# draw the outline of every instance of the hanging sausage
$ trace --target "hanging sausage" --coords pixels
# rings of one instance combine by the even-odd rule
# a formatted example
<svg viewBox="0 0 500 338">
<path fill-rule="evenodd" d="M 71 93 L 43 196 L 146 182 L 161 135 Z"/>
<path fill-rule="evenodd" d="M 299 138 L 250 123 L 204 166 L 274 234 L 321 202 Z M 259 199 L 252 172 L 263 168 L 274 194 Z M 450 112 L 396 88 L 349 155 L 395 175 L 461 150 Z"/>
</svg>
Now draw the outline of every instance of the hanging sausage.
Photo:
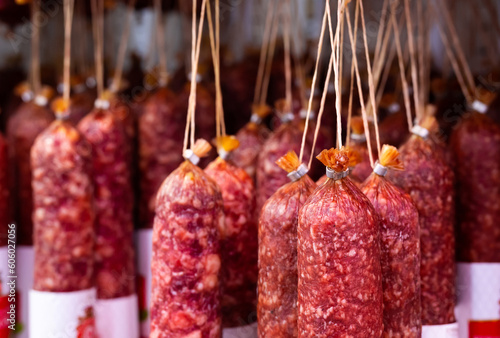
<svg viewBox="0 0 500 338">
<path fill-rule="evenodd" d="M 455 262 L 454 207 L 454 175 L 438 145 L 433 139 L 434 131 L 437 126 L 434 117 L 427 117 L 421 125 L 417 125 L 412 129 L 413 134 L 410 138 L 400 149 L 401 157 L 404 163 L 405 171 L 391 173 L 390 179 L 408 193 L 412 198 L 419 212 L 421 251 L 421 259 L 422 321 L 422 325 L 431 325 L 450 324 L 455 322 L 454 310 L 455 304 Z"/>
<path fill-rule="evenodd" d="M 410 196 L 384 177 L 388 170 L 403 170 L 403 166 L 399 158 L 399 152 L 393 146 L 383 145 L 380 160 L 376 165 L 373 172 L 362 185 L 361 189 L 371 202 L 378 217 L 380 238 L 382 279 L 384 304 L 384 332 L 383 337 L 420 337 L 421 333 L 420 275 L 420 238 L 418 218 L 418 212 Z"/>
<path fill-rule="evenodd" d="M 253 111 L 250 122 L 246 124 L 243 128 L 239 130 L 236 136 L 240 144 L 239 147 L 232 152 L 230 158 L 234 164 L 243 169 L 255 180 L 257 163 L 258 156 L 266 139 L 269 137 L 270 131 L 263 123 L 263 119 L 271 113 L 271 108 L 267 106 L 259 106 L 253 108 Z"/>
<path fill-rule="evenodd" d="M 34 211 L 33 215 L 34 229 L 34 285 L 30 295 L 30 328 L 32 337 L 44 337 L 50 333 L 75 332 L 79 330 L 78 325 L 86 325 L 77 319 L 93 321 L 93 306 L 96 294 L 94 279 L 94 251 L 95 239 L 94 220 L 91 149 L 87 142 L 68 120 L 68 111 L 63 103 L 57 102 L 56 113 L 58 118 L 36 139 L 31 152 L 31 163 L 33 170 L 33 189 Z M 85 329 L 93 332 L 93 325 Z"/>
<path fill-rule="evenodd" d="M 224 215 L 222 195 L 216 183 L 196 165 L 200 158 L 206 155 L 211 147 L 206 141 L 199 139 L 193 149 L 185 153 L 186 160 L 173 172 L 166 179 L 158 192 L 156 212 L 153 232 L 151 321 L 151 336 L 156 337 L 178 336 L 219 337 L 221 333 L 221 269 L 220 238 L 224 231 Z"/>
<path fill-rule="evenodd" d="M 327 168 L 328 180 L 313 193 L 299 211 L 298 226 L 298 251 L 297 255 L 298 273 L 298 332 L 300 337 L 332 337 L 346 335 L 356 337 L 380 337 L 383 331 L 383 316 L 382 279 L 378 227 L 376 213 L 367 197 L 358 189 L 347 176 L 349 172 L 348 168 L 355 164 L 356 159 L 349 150 L 332 148 L 324 151 L 317 157 Z"/>
<path fill-rule="evenodd" d="M 31 148 L 36 138 L 53 121 L 54 116 L 47 105 L 52 95 L 52 91 L 49 87 L 45 87 L 41 93 L 37 95 L 34 101 L 23 103 L 9 120 L 7 127 L 7 136 L 9 147 L 9 161 L 11 166 L 13 187 L 11 186 L 14 209 L 14 219 L 16 220 L 18 229 L 18 243 L 22 245 L 32 245 L 33 241 L 32 236 L 33 232 L 32 215 L 33 205 L 32 194 L 32 172 L 29 161 Z"/>
<path fill-rule="evenodd" d="M 297 227 L 299 210 L 317 186 L 307 174 L 307 169 L 306 165 L 301 165 L 295 152 L 291 151 L 278 160 L 277 164 L 288 173 L 288 177 L 291 181 L 283 186 L 271 196 L 263 206 L 259 222 L 259 270 L 258 293 L 258 331 L 259 337 L 297 337 L 297 319 L 298 315 L 297 300 Z"/>
<path fill-rule="evenodd" d="M 243 326 L 252 322 L 256 307 L 257 265 L 257 227 L 254 214 L 255 204 L 255 194 L 253 182 L 251 178 L 244 169 L 238 167 L 224 159 L 238 144 L 237 139 L 227 136 L 222 136 L 217 139 L 219 157 L 207 166 L 205 173 L 215 181 L 220 188 L 224 204 L 225 225 L 221 237 L 221 252 L 222 274 L 224 284 L 222 298 L 222 315 L 224 327 L 232 327 Z"/>
</svg>

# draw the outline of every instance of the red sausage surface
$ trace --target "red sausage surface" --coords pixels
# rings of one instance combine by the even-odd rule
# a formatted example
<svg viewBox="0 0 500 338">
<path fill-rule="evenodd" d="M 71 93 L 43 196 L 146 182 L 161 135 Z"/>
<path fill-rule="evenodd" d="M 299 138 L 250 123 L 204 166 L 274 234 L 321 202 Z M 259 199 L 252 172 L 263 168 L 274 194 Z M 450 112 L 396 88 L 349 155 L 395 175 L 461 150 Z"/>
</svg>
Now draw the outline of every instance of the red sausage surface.
<svg viewBox="0 0 500 338">
<path fill-rule="evenodd" d="M 7 127 L 7 135 L 9 150 L 9 161 L 12 175 L 11 180 L 12 180 L 11 193 L 14 210 L 14 218 L 17 223 L 17 238 L 20 244 L 25 245 L 33 245 L 33 223 L 32 219 L 33 207 L 32 172 L 30 161 L 30 155 L 31 149 L 35 140 L 40 133 L 47 128 L 54 119 L 53 113 L 46 107 L 42 107 L 37 105 L 32 102 L 28 102 L 22 104 L 9 120 Z"/>
<path fill-rule="evenodd" d="M 470 262 L 500 262 L 500 227 L 498 223 L 500 219 L 500 126 L 487 116 L 479 113 L 473 113 L 462 121 L 452 135 L 450 142 L 454 157 L 457 180 L 457 189 L 458 206 L 457 210 L 458 230 L 458 256 L 461 261 Z"/>
<path fill-rule="evenodd" d="M 39 291 L 66 292 L 88 289 L 94 286 L 94 246 L 95 240 L 92 178 L 91 173 L 91 148 L 81 134 L 67 121 L 56 120 L 36 139 L 31 152 L 31 162 L 33 173 L 33 191 L 34 211 L 33 215 L 34 231 L 34 250 L 35 254 L 34 289 Z"/>
<path fill-rule="evenodd" d="M 165 179 L 182 161 L 182 149 L 183 133 L 185 114 L 178 108 L 176 95 L 167 89 L 163 88 L 150 95 L 142 107 L 142 113 L 139 118 L 138 124 L 140 187 L 140 228 L 152 228 L 155 213 L 156 193 Z"/>
<path fill-rule="evenodd" d="M 258 329 L 259 337 L 297 337 L 297 318 L 298 314 L 297 301 L 297 233 L 298 213 L 300 208 L 312 193 L 317 185 L 306 175 L 296 181 L 287 183 L 269 198 L 263 207 L 259 222 L 259 270 L 258 293 Z"/>
<path fill-rule="evenodd" d="M 349 178 L 329 179 L 312 194 L 299 211 L 298 226 L 298 329 L 299 337 L 380 337 L 383 331 L 383 314 L 382 281 L 378 227 L 376 214 L 369 200 Z M 327 151 L 332 159 L 325 163 L 334 170 L 345 174 L 349 164 L 349 153 L 343 150 L 332 149 Z M 342 163 L 336 168 L 332 168 L 334 163 Z"/>
<path fill-rule="evenodd" d="M 152 280 L 151 316 L 151 337 L 165 338 L 170 337 L 220 337 L 221 331 L 221 270 L 220 237 L 224 227 L 223 201 L 218 185 L 198 167 L 185 160 L 179 167 L 166 178 L 158 193 L 156 212 L 153 231 Z"/>
<path fill-rule="evenodd" d="M 244 326 L 254 321 L 257 297 L 256 293 L 257 281 L 257 256 L 258 244 L 256 219 L 254 215 L 255 203 L 255 193 L 252 178 L 244 170 L 219 157 L 215 161 L 211 162 L 205 170 L 206 174 L 214 180 L 220 188 L 224 204 L 225 225 L 221 243 L 222 272 L 224 283 L 222 299 L 223 326 L 227 327 Z"/>
<path fill-rule="evenodd" d="M 410 196 L 384 177 L 373 172 L 364 183 L 361 189 L 371 202 L 378 217 L 381 249 L 381 263 L 384 301 L 384 337 L 421 337 L 420 273 L 420 238 L 418 218 L 418 212 Z M 384 150 L 382 147 L 382 159 Z"/>
<path fill-rule="evenodd" d="M 94 194 L 96 237 L 95 255 L 96 263 L 95 267 L 97 290 L 98 299 L 109 299 L 128 296 L 134 293 L 134 249 L 132 240 L 133 232 L 133 200 L 130 173 L 129 144 L 122 121 L 115 116 L 113 111 L 97 109 L 82 119 L 78 125 L 79 130 L 90 144 L 92 151 Z"/>
<path fill-rule="evenodd" d="M 454 322 L 455 292 L 455 245 L 454 222 L 454 175 L 440 147 L 431 140 L 425 140 L 419 136 L 413 135 L 399 150 L 404 163 L 405 171 L 389 173 L 389 178 L 409 194 L 417 207 L 419 214 L 421 250 L 421 267 L 420 271 L 421 283 L 422 325 L 428 325 L 449 324 Z"/>
</svg>

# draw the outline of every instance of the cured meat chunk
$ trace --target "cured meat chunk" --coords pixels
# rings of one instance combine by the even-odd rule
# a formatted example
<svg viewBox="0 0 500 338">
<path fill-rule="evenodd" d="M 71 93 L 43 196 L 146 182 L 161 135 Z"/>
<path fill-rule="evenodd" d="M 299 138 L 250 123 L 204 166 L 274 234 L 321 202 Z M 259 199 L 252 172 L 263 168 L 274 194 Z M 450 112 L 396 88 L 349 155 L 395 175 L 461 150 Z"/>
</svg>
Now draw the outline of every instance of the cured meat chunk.
<svg viewBox="0 0 500 338">
<path fill-rule="evenodd" d="M 427 117 L 420 126 L 414 127 L 414 133 L 400 149 L 400 153 L 404 163 L 405 171 L 390 173 L 389 178 L 409 194 L 414 202 L 419 213 L 421 253 L 421 267 L 420 271 L 421 285 L 422 325 L 431 325 L 447 324 L 455 322 L 454 312 L 455 302 L 455 246 L 454 223 L 454 175 L 439 144 L 432 140 L 433 131 L 438 125 L 433 117 Z"/>
<path fill-rule="evenodd" d="M 165 179 L 182 161 L 182 148 L 184 116 L 178 108 L 176 95 L 164 87 L 150 95 L 142 108 L 142 113 L 138 121 L 139 129 L 138 133 L 139 145 L 140 194 L 140 228 L 152 228 L 154 219 L 156 196 L 158 190 Z"/>
<path fill-rule="evenodd" d="M 94 240 L 95 236 L 94 225 L 93 194 L 91 171 L 91 148 L 84 138 L 67 120 L 57 119 L 36 139 L 31 152 L 31 162 L 33 173 L 33 190 L 34 212 L 33 216 L 34 232 L 35 269 L 34 274 L 34 289 L 38 291 L 65 292 L 89 289 L 94 286 Z"/>
<path fill-rule="evenodd" d="M 225 226 L 222 234 L 221 249 L 222 271 L 224 283 L 222 301 L 223 327 L 230 327 L 242 326 L 251 323 L 256 310 L 257 264 L 257 252 L 258 244 L 256 219 L 254 215 L 255 203 L 255 194 L 253 182 L 245 170 L 236 166 L 222 157 L 239 145 L 235 137 L 223 136 L 217 139 L 217 144 L 219 148 L 219 157 L 208 165 L 205 171 L 218 185 L 221 191 L 224 205 Z"/>
<path fill-rule="evenodd" d="M 458 230 L 458 257 L 461 261 L 470 262 L 500 262 L 500 227 L 498 223 L 500 219 L 500 127 L 486 115 L 476 112 L 470 112 L 470 115 L 464 118 L 453 133 L 450 141 L 455 163 L 457 182 L 458 206 L 457 210 Z"/>
<path fill-rule="evenodd" d="M 265 141 L 269 137 L 270 131 L 266 126 L 262 124 L 262 119 L 266 117 L 272 110 L 267 106 L 262 106 L 260 107 L 255 107 L 252 116 L 251 121 L 245 125 L 242 129 L 239 130 L 236 136 L 240 144 L 238 148 L 233 151 L 230 156 L 231 161 L 240 168 L 243 168 L 255 181 L 257 162 L 259 154 Z"/>
<path fill-rule="evenodd" d="M 316 186 L 299 162 L 297 156 L 294 152 L 289 152 L 278 161 L 279 165 L 290 173 L 301 173 L 290 182 L 286 184 L 270 197 L 263 207 L 259 222 L 259 269 L 258 292 L 258 329 L 259 337 L 298 337 L 297 318 L 298 313 L 297 304 L 297 226 L 299 209 L 313 192 Z"/>
<path fill-rule="evenodd" d="M 133 199 L 130 175 L 129 142 L 122 123 L 111 110 L 96 109 L 82 119 L 78 125 L 79 130 L 90 144 L 92 151 L 96 237 L 96 245 L 95 249 L 96 263 L 95 267 L 97 290 L 98 299 L 109 299 L 127 296 L 134 293 L 134 251 L 132 239 L 133 233 Z"/>
<path fill-rule="evenodd" d="M 383 306 L 379 240 L 376 214 L 369 200 L 347 177 L 349 164 L 354 164 L 353 154 L 343 148 L 339 150 L 332 148 L 321 153 L 318 158 L 327 168 L 329 179 L 312 194 L 299 211 L 297 256 L 298 262 L 298 332 L 300 337 L 380 337 L 383 331 Z"/>
<path fill-rule="evenodd" d="M 22 104 L 9 120 L 7 127 L 7 135 L 9 151 L 9 161 L 11 176 L 11 195 L 13 203 L 14 213 L 14 218 L 17 223 L 17 237 L 20 245 L 33 245 L 33 223 L 32 219 L 33 207 L 32 172 L 30 161 L 30 155 L 31 149 L 35 140 L 40 133 L 47 128 L 54 119 L 54 116 L 48 107 L 36 104 L 32 101 Z"/>
<path fill-rule="evenodd" d="M 418 212 L 409 195 L 384 177 L 388 169 L 403 170 L 397 149 L 391 146 L 384 145 L 381 152 L 380 163 L 376 164 L 374 171 L 363 184 L 361 189 L 371 202 L 378 217 L 381 249 L 381 262 L 384 303 L 384 337 L 421 337 L 420 272 L 420 246 Z"/>
<path fill-rule="evenodd" d="M 216 183 L 198 167 L 189 160 L 186 160 L 166 178 L 158 193 L 155 219 L 153 230 L 151 323 L 151 337 L 163 338 L 168 337 L 220 337 L 221 331 L 221 270 L 220 237 L 224 230 L 224 219 L 222 195 Z M 199 140 L 194 146 L 193 153 L 186 157 L 196 163 L 196 159 L 209 152 L 211 146 L 205 141 Z"/>
</svg>

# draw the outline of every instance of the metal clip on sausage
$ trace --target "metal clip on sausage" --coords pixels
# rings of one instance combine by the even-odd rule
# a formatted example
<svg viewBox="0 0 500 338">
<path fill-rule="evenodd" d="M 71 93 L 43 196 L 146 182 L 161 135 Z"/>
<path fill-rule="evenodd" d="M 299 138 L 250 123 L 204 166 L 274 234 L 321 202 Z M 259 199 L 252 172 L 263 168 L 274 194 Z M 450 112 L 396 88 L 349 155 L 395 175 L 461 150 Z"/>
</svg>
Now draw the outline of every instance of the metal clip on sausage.
<svg viewBox="0 0 500 338">
<path fill-rule="evenodd" d="M 423 138 L 423 139 L 427 139 L 429 136 L 429 131 L 425 128 L 421 127 L 421 126 L 417 124 L 413 126 L 413 127 L 411 130 L 412 133 Z"/>
<path fill-rule="evenodd" d="M 478 100 L 474 100 L 471 105 L 470 108 L 475 111 L 479 113 L 484 114 L 486 113 L 488 109 L 488 105 Z"/>
<path fill-rule="evenodd" d="M 299 117 L 302 119 L 306 119 L 307 118 L 307 114 L 308 110 L 306 109 L 301 109 L 299 113 Z M 309 115 L 309 120 L 311 120 L 315 119 L 315 112 L 311 110 L 310 114 Z"/>
<path fill-rule="evenodd" d="M 388 170 L 387 167 L 384 166 L 379 163 L 379 161 L 376 161 L 375 166 L 373 172 L 378 175 L 384 177 L 387 173 Z"/>
<path fill-rule="evenodd" d="M 350 172 L 350 169 L 348 169 L 342 172 L 338 172 L 328 167 L 326 167 L 326 176 L 331 179 L 335 180 L 339 180 L 344 178 L 348 176 Z"/>
<path fill-rule="evenodd" d="M 281 122 L 283 123 L 287 123 L 293 121 L 294 117 L 293 113 L 291 112 L 286 112 L 288 113 L 284 113 L 280 118 Z"/>
<path fill-rule="evenodd" d="M 261 124 L 262 123 L 262 119 L 259 115 L 254 113 L 254 114 L 251 115 L 250 122 L 257 124 Z"/>
<path fill-rule="evenodd" d="M 39 95 L 41 94 L 35 96 L 34 101 L 35 104 L 41 107 L 45 107 L 48 103 L 48 98 L 43 95 Z"/>
<path fill-rule="evenodd" d="M 110 104 L 109 100 L 99 98 L 95 100 L 94 105 L 95 108 L 98 109 L 106 110 L 109 109 L 110 105 Z"/>
<path fill-rule="evenodd" d="M 288 173 L 287 177 L 293 182 L 297 181 L 305 175 L 306 175 L 309 170 L 307 166 L 305 164 L 301 164 L 296 170 L 289 173 Z"/>
<path fill-rule="evenodd" d="M 199 163 L 200 159 L 191 149 L 188 149 L 184 151 L 183 155 L 184 159 L 188 160 L 189 161 L 193 164 L 196 165 Z"/>
<path fill-rule="evenodd" d="M 360 142 L 364 142 L 366 141 L 366 137 L 365 134 L 363 134 L 351 133 L 350 137 L 352 141 Z"/>
<path fill-rule="evenodd" d="M 226 160 L 228 157 L 230 152 L 229 152 L 225 150 L 221 147 L 222 148 L 218 149 L 218 154 L 221 159 Z"/>
</svg>

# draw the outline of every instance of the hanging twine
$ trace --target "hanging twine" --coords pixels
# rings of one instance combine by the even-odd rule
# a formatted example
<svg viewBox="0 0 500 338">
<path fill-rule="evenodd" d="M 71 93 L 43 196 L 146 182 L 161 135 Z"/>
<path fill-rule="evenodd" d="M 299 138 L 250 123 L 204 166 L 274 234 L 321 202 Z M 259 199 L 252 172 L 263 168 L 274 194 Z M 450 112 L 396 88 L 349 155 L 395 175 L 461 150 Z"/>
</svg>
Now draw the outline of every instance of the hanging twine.
<svg viewBox="0 0 500 338">
<path fill-rule="evenodd" d="M 262 43 L 260 54 L 256 83 L 254 94 L 254 99 L 253 101 L 254 105 L 258 105 L 260 101 L 264 77 L 264 72 L 267 59 L 268 55 L 268 50 L 270 49 L 271 31 L 273 24 L 272 20 L 274 16 L 275 6 L 275 0 L 269 0 L 268 3 L 267 12 Z"/>
<path fill-rule="evenodd" d="M 306 141 L 310 117 L 316 84 L 322 49 L 324 36 L 326 28 L 326 19 L 327 21 L 326 9 L 323 16 L 321 29 L 320 36 L 318 40 L 317 56 L 316 61 L 315 68 L 312 80 L 310 95 L 308 102 L 304 132 L 302 137 L 301 150 L 300 148 L 299 162 L 302 163 L 304 153 L 304 149 Z M 328 83 L 326 83 L 326 88 L 328 87 Z M 328 3 L 326 1 L 326 6 Z M 319 121 L 319 115 L 318 118 Z"/>
<path fill-rule="evenodd" d="M 370 134 L 367 115 L 363 97 L 362 86 L 357 59 L 356 53 L 353 53 L 353 62 L 355 66 L 355 72 L 357 83 L 358 91 L 360 98 L 360 102 L 365 132 L 367 143 L 368 153 L 370 161 L 372 168 L 374 167 L 374 161 L 371 146 L 371 142 L 369 142 L 370 138 Z M 347 19 L 349 35 L 350 41 L 352 46 L 354 46 L 354 41 L 351 24 L 350 15 L 347 10 L 346 16 L 347 14 Z"/>
<path fill-rule="evenodd" d="M 398 61 L 400 72 L 401 80 L 403 88 L 403 94 L 408 126 L 409 130 L 411 131 L 413 127 L 411 112 L 411 102 L 409 94 L 409 87 L 407 82 L 405 69 L 402 50 L 401 45 L 399 31 L 396 20 L 395 11 L 396 1 L 392 5 L 393 8 L 391 12 L 391 19 L 394 29 L 396 48 L 398 57 Z"/>
<path fill-rule="evenodd" d="M 31 48 L 31 71 L 32 89 L 35 96 L 39 94 L 41 89 L 40 56 L 40 29 L 39 25 L 36 21 L 36 19 L 39 15 L 40 9 L 40 2 L 36 0 L 32 0 L 32 13 L 31 17 L 32 25 Z"/>
<path fill-rule="evenodd" d="M 64 3 L 64 49 L 63 80 L 64 84 L 63 99 L 65 103 L 69 106 L 70 98 L 70 76 L 71 54 L 71 38 L 72 24 L 74 5 L 74 0 L 65 0 Z"/>
<path fill-rule="evenodd" d="M 196 96 L 196 84 L 197 86 L 196 78 L 198 69 L 201 41 L 203 26 L 205 10 L 207 0 L 203 0 L 201 10 L 200 20 L 198 28 L 198 34 L 196 31 L 196 6 L 197 0 L 193 0 L 192 25 L 191 34 L 192 32 L 191 55 L 191 62 L 192 66 L 191 75 L 191 83 L 186 125 L 185 134 L 183 145 L 183 154 L 187 150 L 189 142 L 191 149 L 195 144 L 195 118 Z"/>
<path fill-rule="evenodd" d="M 126 53 L 130 32 L 130 25 L 133 13 L 136 0 L 129 0 L 126 13 L 124 26 L 120 41 L 117 60 L 113 79 L 111 87 L 111 92 L 115 93 L 119 91 L 121 87 L 121 82 L 125 60 Z"/>
</svg>

